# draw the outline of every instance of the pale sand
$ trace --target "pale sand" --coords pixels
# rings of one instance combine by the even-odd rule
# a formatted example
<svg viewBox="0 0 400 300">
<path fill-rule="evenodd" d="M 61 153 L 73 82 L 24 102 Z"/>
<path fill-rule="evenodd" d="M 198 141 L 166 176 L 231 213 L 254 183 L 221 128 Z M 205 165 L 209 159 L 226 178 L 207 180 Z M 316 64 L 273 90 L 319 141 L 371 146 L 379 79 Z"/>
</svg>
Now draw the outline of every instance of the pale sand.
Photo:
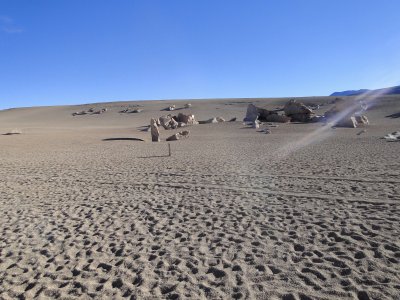
<svg viewBox="0 0 400 300">
<path fill-rule="evenodd" d="M 158 157 L 167 154 L 167 142 L 150 143 L 150 133 L 140 131 L 140 126 L 149 124 L 150 118 L 165 114 L 159 110 L 174 103 L 179 107 L 186 103 L 177 101 L 142 102 L 144 112 L 137 114 L 119 114 L 126 103 L 99 104 L 76 107 L 59 107 L 14 109 L 0 112 L 0 134 L 19 128 L 22 135 L 0 136 L 0 299 L 119 299 L 400 299 L 400 143 L 391 143 L 379 138 L 390 132 L 400 130 L 400 119 L 384 117 L 400 111 L 400 97 L 386 97 L 378 106 L 367 113 L 371 123 L 364 134 L 356 135 L 361 129 L 321 129 L 323 124 L 280 124 L 267 135 L 245 127 L 241 122 L 192 126 L 189 139 L 171 143 L 173 157 Z M 206 101 L 191 101 L 193 108 L 175 112 L 193 112 L 199 120 L 218 117 L 243 119 L 248 100 L 210 100 Z M 72 117 L 70 113 L 92 107 L 110 109 L 105 114 Z M 108 138 L 142 138 L 147 142 L 131 141 L 102 141 Z M 269 106 L 273 108 L 287 100 L 272 99 Z M 316 129 L 325 137 L 308 139 Z M 177 131 L 160 130 L 163 139 Z"/>
</svg>

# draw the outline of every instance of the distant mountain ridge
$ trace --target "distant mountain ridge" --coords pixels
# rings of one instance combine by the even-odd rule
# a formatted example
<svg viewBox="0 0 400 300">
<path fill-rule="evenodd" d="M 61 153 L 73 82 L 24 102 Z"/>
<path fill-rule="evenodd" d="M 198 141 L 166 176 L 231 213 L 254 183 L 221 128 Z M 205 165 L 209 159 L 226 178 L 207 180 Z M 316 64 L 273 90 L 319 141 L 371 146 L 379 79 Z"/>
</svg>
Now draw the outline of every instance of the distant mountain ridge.
<svg viewBox="0 0 400 300">
<path fill-rule="evenodd" d="M 355 96 L 365 94 L 367 93 L 371 95 L 375 95 L 377 94 L 381 95 L 400 94 L 400 86 L 395 86 L 393 87 L 385 88 L 373 90 L 364 89 L 356 90 L 350 90 L 332 93 L 330 96 Z"/>
</svg>

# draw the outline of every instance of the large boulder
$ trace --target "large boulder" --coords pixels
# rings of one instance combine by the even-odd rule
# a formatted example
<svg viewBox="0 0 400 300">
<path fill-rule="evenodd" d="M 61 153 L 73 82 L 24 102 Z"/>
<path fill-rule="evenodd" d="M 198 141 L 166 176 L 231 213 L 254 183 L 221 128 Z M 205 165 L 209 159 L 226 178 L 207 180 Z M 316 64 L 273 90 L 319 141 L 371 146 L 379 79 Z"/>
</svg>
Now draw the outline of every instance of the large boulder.
<svg viewBox="0 0 400 300">
<path fill-rule="evenodd" d="M 369 124 L 369 122 L 366 116 L 362 115 L 358 115 L 354 116 L 350 115 L 345 116 L 334 120 L 333 125 L 333 126 L 338 127 L 356 128 L 365 126 Z"/>
<path fill-rule="evenodd" d="M 288 116 L 294 115 L 297 114 L 311 114 L 312 112 L 312 110 L 301 102 L 297 102 L 297 101 L 293 99 L 291 100 L 285 104 L 284 109 L 285 114 Z"/>
<path fill-rule="evenodd" d="M 290 117 L 283 115 L 275 114 L 271 114 L 267 116 L 265 120 L 268 122 L 273 122 L 286 123 L 291 121 Z"/>
<path fill-rule="evenodd" d="M 193 114 L 189 115 L 186 115 L 180 112 L 176 118 L 178 122 L 181 122 L 186 124 L 187 125 L 195 125 L 199 123 L 196 120 L 194 115 Z"/>
<path fill-rule="evenodd" d="M 253 104 L 249 104 L 247 108 L 246 117 L 244 118 L 244 122 L 253 122 L 258 119 L 259 113 L 258 108 L 254 105 Z"/>
<path fill-rule="evenodd" d="M 300 122 L 304 123 L 311 122 L 313 117 L 311 114 L 304 114 L 300 113 L 298 114 L 294 114 L 290 116 L 291 121 L 296 122 Z"/>
<path fill-rule="evenodd" d="M 169 128 L 172 129 L 176 129 L 178 127 L 179 123 L 173 118 L 172 117 L 169 123 Z"/>
<path fill-rule="evenodd" d="M 159 131 L 157 124 L 157 123 L 156 119 L 151 119 L 150 123 L 150 127 L 151 131 L 152 142 L 160 142 Z"/>
<path fill-rule="evenodd" d="M 258 107 L 258 115 L 259 115 L 258 119 L 261 121 L 266 121 L 269 117 L 270 115 L 277 114 L 277 112 L 276 111 L 272 111 L 267 109 Z"/>
<path fill-rule="evenodd" d="M 188 131 L 184 131 L 177 133 L 171 136 L 166 139 L 168 141 L 175 141 L 179 140 L 183 138 L 187 138 L 188 137 L 190 132 Z"/>
<path fill-rule="evenodd" d="M 338 98 L 335 102 L 333 107 L 326 112 L 325 113 L 325 117 L 329 118 L 335 116 L 340 113 L 340 114 L 345 116 L 350 115 L 359 115 L 364 111 L 366 110 L 365 104 L 361 101 L 356 101 L 349 99 L 342 99 Z"/>
<path fill-rule="evenodd" d="M 272 111 L 264 108 L 258 107 L 253 104 L 249 104 L 247 108 L 246 117 L 244 118 L 244 122 L 247 122 L 252 123 L 256 120 L 264 121 L 269 122 L 286 122 L 289 120 L 288 119 L 280 115 L 278 115 L 277 111 Z M 278 121 L 272 121 L 274 120 L 272 119 L 276 120 Z"/>
<path fill-rule="evenodd" d="M 310 122 L 312 118 L 313 114 L 313 113 L 312 109 L 311 109 L 302 103 L 292 99 L 292 100 L 285 104 L 283 111 L 284 110 L 285 115 L 291 118 L 291 121 L 304 122 Z"/>
<path fill-rule="evenodd" d="M 199 124 L 196 120 L 194 116 L 195 115 L 187 115 L 180 113 L 179 112 L 178 116 L 166 115 L 168 116 L 162 116 L 156 120 L 158 126 L 162 126 L 162 127 L 167 130 L 171 129 L 174 129 L 188 125 L 192 125 Z"/>
<path fill-rule="evenodd" d="M 360 113 L 365 110 L 361 102 L 356 102 L 352 100 L 348 100 L 338 99 L 335 103 L 335 105 L 324 114 L 325 119 L 333 124 L 333 126 L 340 127 L 347 127 L 354 128 L 362 126 L 365 126 L 369 124 L 368 118 Z"/>
<path fill-rule="evenodd" d="M 364 115 L 355 115 L 355 118 L 358 124 L 358 126 L 362 126 L 369 125 L 369 121 L 367 117 Z"/>
<path fill-rule="evenodd" d="M 341 119 L 337 121 L 334 125 L 336 127 L 342 127 L 353 128 L 357 128 L 358 124 L 356 118 L 353 116 L 348 116 L 346 117 Z"/>
<path fill-rule="evenodd" d="M 164 129 L 170 129 L 169 126 L 169 124 L 172 118 L 171 115 L 166 115 L 168 116 L 162 116 L 159 118 L 159 122 L 162 127 L 164 127 Z"/>
<path fill-rule="evenodd" d="M 159 122 L 163 128 L 167 130 L 171 129 L 175 129 L 178 127 L 178 123 L 175 119 L 175 118 L 170 115 L 166 115 L 168 116 L 163 116 L 159 118 Z"/>
</svg>

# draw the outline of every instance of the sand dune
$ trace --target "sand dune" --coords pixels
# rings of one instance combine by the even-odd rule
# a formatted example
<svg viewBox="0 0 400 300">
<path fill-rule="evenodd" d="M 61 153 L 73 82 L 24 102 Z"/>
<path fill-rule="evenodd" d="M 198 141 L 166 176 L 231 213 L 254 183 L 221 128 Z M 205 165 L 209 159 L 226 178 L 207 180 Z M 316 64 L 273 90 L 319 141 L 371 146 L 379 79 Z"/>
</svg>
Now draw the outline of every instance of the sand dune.
<svg viewBox="0 0 400 300">
<path fill-rule="evenodd" d="M 0 136 L 0 299 L 302 299 L 400 299 L 400 143 L 389 143 L 380 137 L 400 129 L 398 119 L 385 117 L 400 111 L 400 97 L 385 96 L 367 113 L 371 124 L 361 136 L 358 129 L 329 128 L 316 138 L 312 134 L 324 124 L 281 124 L 268 135 L 246 127 L 240 122 L 191 126 L 189 139 L 171 143 L 173 156 L 167 158 L 167 142 L 151 143 L 150 133 L 141 131 L 151 118 L 166 114 L 162 109 L 171 104 L 181 107 L 191 101 L 193 107 L 179 111 L 194 113 L 199 120 L 218 116 L 243 119 L 248 103 L 253 102 L 273 108 L 284 103 L 288 99 L 234 99 L 190 101 L 121 102 L 89 105 L 17 109 L 0 111 L 0 134 L 19 127 L 22 135 Z M 100 115 L 71 116 L 73 112 L 91 108 L 108 108 L 107 112 Z M 142 105 L 143 113 L 123 114 L 118 111 L 130 105 Z M 308 102 L 330 103 L 332 97 L 302 99 Z M 162 139 L 176 132 L 161 130 Z M 123 140 L 135 137 L 146 141 Z M 320 111 L 330 108 L 326 103 Z"/>
</svg>

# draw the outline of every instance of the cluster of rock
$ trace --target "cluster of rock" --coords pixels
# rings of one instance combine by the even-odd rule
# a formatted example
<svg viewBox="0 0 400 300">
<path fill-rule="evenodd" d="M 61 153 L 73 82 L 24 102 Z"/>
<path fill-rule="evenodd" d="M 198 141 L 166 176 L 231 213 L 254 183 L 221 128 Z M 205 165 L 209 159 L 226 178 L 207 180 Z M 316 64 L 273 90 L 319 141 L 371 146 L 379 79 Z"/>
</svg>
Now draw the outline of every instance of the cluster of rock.
<svg viewBox="0 0 400 300">
<path fill-rule="evenodd" d="M 93 108 L 88 109 L 90 110 L 77 112 L 72 113 L 72 116 L 86 115 L 91 114 L 91 115 L 96 114 L 101 114 L 107 111 L 107 108 L 103 108 L 99 110 L 96 110 Z"/>
<path fill-rule="evenodd" d="M 302 103 L 293 99 L 286 103 L 286 104 L 283 109 L 286 116 L 290 118 L 291 121 L 298 122 L 313 122 L 317 121 L 314 114 L 313 110 Z"/>
<path fill-rule="evenodd" d="M 187 115 L 180 113 L 176 116 L 169 115 L 163 116 L 157 119 L 151 119 L 150 124 L 150 129 L 153 142 L 159 142 L 160 138 L 159 127 L 163 127 L 164 129 L 169 130 L 187 126 L 199 124 L 196 120 L 194 115 Z M 189 131 L 183 131 L 167 138 L 167 141 L 171 141 L 178 140 L 189 135 Z"/>
<path fill-rule="evenodd" d="M 162 126 L 163 128 L 167 130 L 171 129 L 175 129 L 177 128 L 179 124 L 172 115 L 166 115 L 168 116 L 163 116 L 157 119 L 156 118 L 157 124 L 158 126 Z"/>
<path fill-rule="evenodd" d="M 333 122 L 333 126 L 337 127 L 341 127 L 354 128 L 361 127 L 367 125 L 369 125 L 369 122 L 366 116 L 362 115 L 356 115 L 352 116 L 346 116 L 337 120 Z"/>
<path fill-rule="evenodd" d="M 161 127 L 167 130 L 171 130 L 176 129 L 182 127 L 200 124 L 204 124 L 221 123 L 226 122 L 224 118 L 220 117 L 216 117 L 203 121 L 197 121 L 193 114 L 187 114 L 179 113 L 178 115 L 174 116 L 170 114 L 156 118 L 151 119 L 150 124 L 149 130 L 151 131 L 152 141 L 155 142 L 160 142 L 160 135 L 159 128 Z M 188 136 L 190 131 L 182 131 L 167 138 L 167 141 L 174 141 Z M 228 121 L 232 122 L 236 121 L 236 118 L 233 118 Z"/>
<path fill-rule="evenodd" d="M 333 126 L 340 127 L 349 127 L 354 128 L 367 125 L 369 124 L 367 117 L 359 113 L 364 109 L 361 104 L 354 104 L 343 101 L 340 99 L 337 100 L 334 107 L 328 111 L 322 116 L 315 115 L 313 109 L 300 102 L 296 102 L 295 98 L 286 103 L 282 110 L 279 109 L 275 110 L 270 110 L 258 107 L 252 104 L 249 104 L 247 109 L 246 116 L 244 120 L 246 122 L 251 122 L 254 128 L 259 128 L 259 121 L 264 122 L 278 122 L 282 123 L 291 122 L 300 122 L 304 123 L 313 122 L 317 122 L 323 120 L 333 123 Z M 284 112 L 284 114 L 280 114 L 280 110 Z"/>
<path fill-rule="evenodd" d="M 362 127 L 369 124 L 368 118 L 360 113 L 364 110 L 363 103 L 354 103 L 338 99 L 333 107 L 324 114 L 325 121 L 331 122 L 333 126 L 338 127 L 348 127 L 353 128 Z"/>
<path fill-rule="evenodd" d="M 198 120 L 197 122 L 194 115 L 192 114 L 186 115 L 181 113 L 180 112 L 176 118 L 176 119 L 178 123 L 182 123 L 186 125 L 195 125 L 199 124 Z"/>
<path fill-rule="evenodd" d="M 199 124 L 196 120 L 194 115 L 187 115 L 180 113 L 176 116 L 169 115 L 163 116 L 162 116 L 156 120 L 158 126 L 162 126 L 163 128 L 167 130 L 171 129 L 175 129 L 179 127 L 183 127 L 186 126 Z"/>
<path fill-rule="evenodd" d="M 152 118 L 150 121 L 150 128 L 152 140 L 152 142 L 160 142 L 160 135 L 156 119 Z"/>
<path fill-rule="evenodd" d="M 285 123 L 291 121 L 289 120 L 291 119 L 284 115 L 278 114 L 278 111 L 274 111 L 268 110 L 264 108 L 258 107 L 252 104 L 249 104 L 247 108 L 246 116 L 244 119 L 245 122 L 249 122 L 254 123 L 256 120 L 268 122 L 276 122 Z"/>
</svg>

